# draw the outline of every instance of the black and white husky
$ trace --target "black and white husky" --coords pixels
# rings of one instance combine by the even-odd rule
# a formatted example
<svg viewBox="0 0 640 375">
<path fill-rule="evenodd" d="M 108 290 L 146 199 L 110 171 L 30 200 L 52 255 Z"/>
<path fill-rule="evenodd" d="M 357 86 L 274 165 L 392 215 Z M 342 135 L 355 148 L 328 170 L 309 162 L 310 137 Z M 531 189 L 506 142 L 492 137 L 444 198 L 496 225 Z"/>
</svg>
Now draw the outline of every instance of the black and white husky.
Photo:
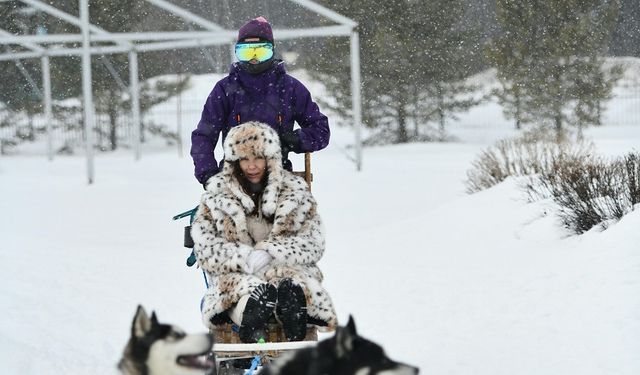
<svg viewBox="0 0 640 375">
<path fill-rule="evenodd" d="M 417 375 L 420 369 L 408 365 L 396 362 L 388 358 L 380 346 L 358 335 L 352 317 L 350 317 L 347 326 L 337 328 L 336 334 L 331 338 L 320 342 L 317 346 L 303 349 L 285 354 L 261 370 L 259 375 L 292 375 L 315 374 L 350 375 Z"/>
<path fill-rule="evenodd" d="M 215 365 L 214 359 L 208 357 L 213 345 L 213 339 L 211 335 L 205 334 L 186 334 L 180 329 L 171 325 L 159 323 L 154 311 L 150 318 L 142 306 L 138 306 L 132 325 L 130 338 L 125 348 L 123 356 L 118 365 L 118 369 L 125 375 L 201 375 L 206 371 L 210 371 Z"/>
</svg>

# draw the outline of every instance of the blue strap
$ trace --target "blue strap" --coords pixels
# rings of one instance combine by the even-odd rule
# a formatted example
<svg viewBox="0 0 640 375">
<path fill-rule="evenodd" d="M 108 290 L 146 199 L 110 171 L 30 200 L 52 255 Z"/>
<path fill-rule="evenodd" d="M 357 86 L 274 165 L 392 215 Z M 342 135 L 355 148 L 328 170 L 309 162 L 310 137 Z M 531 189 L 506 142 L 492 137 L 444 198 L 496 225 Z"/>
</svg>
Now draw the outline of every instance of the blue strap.
<svg viewBox="0 0 640 375">
<path fill-rule="evenodd" d="M 251 365 L 251 366 L 247 372 L 246 371 L 245 375 L 253 375 L 255 370 L 256 370 L 261 361 L 261 357 L 258 355 L 256 355 L 253 359 Z"/>
<path fill-rule="evenodd" d="M 174 220 L 180 219 L 189 216 L 190 218 L 190 226 L 194 222 L 198 207 L 197 205 L 196 207 L 190 210 L 181 213 L 174 216 L 173 219 Z M 196 263 L 197 259 L 193 248 L 192 251 L 187 259 L 186 263 L 188 267 L 192 266 Z M 207 290 L 209 287 L 208 279 L 204 270 L 202 270 L 204 280 Z M 204 300 L 204 298 L 201 302 L 200 306 L 201 312 Z"/>
<path fill-rule="evenodd" d="M 189 216 L 193 219 L 193 216 L 195 216 L 195 212 L 197 209 L 197 207 L 195 207 L 195 208 L 181 213 L 174 216 L 173 219 L 173 220 L 177 220 L 181 218 L 183 218 Z"/>
<path fill-rule="evenodd" d="M 206 273 L 203 269 L 202 271 L 204 280 L 207 290 L 209 287 L 209 285 L 208 280 L 206 274 Z"/>
<path fill-rule="evenodd" d="M 195 219 L 196 214 L 197 212 L 198 206 L 196 206 L 196 207 L 190 210 L 181 213 L 174 216 L 172 220 L 176 220 L 189 216 L 190 218 L 190 225 L 192 225 Z M 197 261 L 197 259 L 195 253 L 192 248 L 192 251 L 188 257 L 186 261 L 186 263 L 188 267 L 192 267 Z M 206 282 L 206 276 L 205 278 L 205 284 Z"/>
</svg>

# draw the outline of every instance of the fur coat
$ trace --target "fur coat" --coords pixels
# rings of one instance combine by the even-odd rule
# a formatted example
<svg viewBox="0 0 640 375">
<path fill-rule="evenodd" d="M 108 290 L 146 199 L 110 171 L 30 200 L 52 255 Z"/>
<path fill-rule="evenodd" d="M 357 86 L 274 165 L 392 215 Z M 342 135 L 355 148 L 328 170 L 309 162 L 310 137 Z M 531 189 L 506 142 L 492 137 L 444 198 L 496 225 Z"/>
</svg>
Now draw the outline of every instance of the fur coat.
<svg viewBox="0 0 640 375">
<path fill-rule="evenodd" d="M 307 312 L 309 316 L 327 323 L 326 329 L 331 330 L 337 325 L 336 316 L 331 299 L 321 284 L 323 276 L 316 264 L 323 255 L 325 244 L 322 224 L 315 201 L 303 179 L 282 168 L 277 134 L 264 124 L 263 132 L 256 135 L 254 130 L 241 135 L 231 131 L 225 142 L 225 165 L 222 172 L 209 179 L 192 227 L 192 235 L 199 264 L 207 273 L 210 285 L 205 295 L 202 309 L 205 326 L 212 327 L 211 318 L 233 307 L 242 296 L 251 293 L 256 286 L 268 282 L 276 286 L 284 278 L 290 278 L 304 289 L 307 302 Z M 268 181 L 261 198 L 260 207 L 263 215 L 274 218 L 273 226 L 267 238 L 257 244 L 253 242 L 247 227 L 247 216 L 256 208 L 253 200 L 242 188 L 235 175 L 233 161 L 248 153 L 261 153 L 266 158 L 269 173 Z M 248 254 L 254 249 L 267 251 L 273 259 L 263 277 L 244 272 Z M 242 140 L 249 140 L 246 145 Z"/>
</svg>

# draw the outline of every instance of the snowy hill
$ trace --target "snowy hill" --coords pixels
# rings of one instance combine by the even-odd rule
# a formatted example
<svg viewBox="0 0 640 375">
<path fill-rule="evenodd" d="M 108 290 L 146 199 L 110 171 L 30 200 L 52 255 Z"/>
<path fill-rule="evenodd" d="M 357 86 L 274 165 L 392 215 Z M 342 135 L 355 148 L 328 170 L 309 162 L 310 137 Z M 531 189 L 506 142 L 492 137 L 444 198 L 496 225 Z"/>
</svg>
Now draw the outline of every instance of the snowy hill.
<svg viewBox="0 0 640 375">
<path fill-rule="evenodd" d="M 465 195 L 464 178 L 472 160 L 493 138 L 512 132 L 490 102 L 450 129 L 461 136 L 462 142 L 365 148 L 363 171 L 355 174 L 353 164 L 344 156 L 342 147 L 353 138 L 345 129 L 335 129 L 331 147 L 313 156 L 314 191 L 326 228 L 328 249 L 320 265 L 342 322 L 352 313 L 362 334 L 382 344 L 392 358 L 419 366 L 424 374 L 538 374 L 614 374 L 635 375 L 640 373 L 640 230 L 640 211 L 633 212 L 605 231 L 593 230 L 581 236 L 568 235 L 556 221 L 552 202 L 527 203 L 513 179 L 475 195 Z M 155 151 L 134 164 L 130 153 L 100 155 L 96 160 L 96 185 L 85 185 L 85 160 L 79 157 L 60 157 L 50 163 L 42 157 L 16 156 L 0 159 L 0 317 L 0 360 L 5 374 L 112 374 L 128 336 L 131 319 L 138 302 L 157 311 L 161 320 L 178 324 L 189 331 L 203 331 L 198 306 L 204 287 L 199 271 L 183 265 L 188 252 L 180 246 L 183 222 L 171 222 L 172 215 L 194 207 L 203 189 L 193 180 L 191 159 L 175 157 L 175 151 Z M 588 129 L 600 152 L 614 156 L 640 147 L 639 123 Z"/>
</svg>

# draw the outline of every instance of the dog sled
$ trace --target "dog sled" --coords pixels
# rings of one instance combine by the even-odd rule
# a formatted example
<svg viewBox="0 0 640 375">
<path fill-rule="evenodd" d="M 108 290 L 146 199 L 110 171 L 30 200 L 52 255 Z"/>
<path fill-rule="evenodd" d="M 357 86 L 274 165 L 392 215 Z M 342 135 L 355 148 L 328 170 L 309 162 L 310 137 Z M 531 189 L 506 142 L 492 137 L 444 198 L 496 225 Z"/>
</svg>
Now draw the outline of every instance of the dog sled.
<svg viewBox="0 0 640 375">
<path fill-rule="evenodd" d="M 209 356 L 211 360 L 215 360 L 216 368 L 206 375 L 229 375 L 242 374 L 251 375 L 260 367 L 274 360 L 284 353 L 289 351 L 296 350 L 315 345 L 318 340 L 317 328 L 313 325 L 308 325 L 305 338 L 301 341 L 290 342 L 286 340 L 283 328 L 277 321 L 273 320 L 267 326 L 264 341 L 249 344 L 241 342 L 238 332 L 239 327 L 232 323 L 228 323 L 215 326 L 210 332 L 215 341 L 212 352 Z M 197 263 L 194 247 L 194 243 L 191 237 L 190 230 L 198 207 L 172 217 L 175 220 L 190 217 L 189 225 L 184 227 L 184 247 L 191 249 L 191 254 L 187 257 L 186 266 L 191 267 Z M 310 189 L 313 178 L 311 171 L 311 160 L 310 153 L 305 153 L 305 170 L 293 173 L 304 178 Z M 202 270 L 205 286 L 209 287 L 206 271 Z"/>
</svg>

